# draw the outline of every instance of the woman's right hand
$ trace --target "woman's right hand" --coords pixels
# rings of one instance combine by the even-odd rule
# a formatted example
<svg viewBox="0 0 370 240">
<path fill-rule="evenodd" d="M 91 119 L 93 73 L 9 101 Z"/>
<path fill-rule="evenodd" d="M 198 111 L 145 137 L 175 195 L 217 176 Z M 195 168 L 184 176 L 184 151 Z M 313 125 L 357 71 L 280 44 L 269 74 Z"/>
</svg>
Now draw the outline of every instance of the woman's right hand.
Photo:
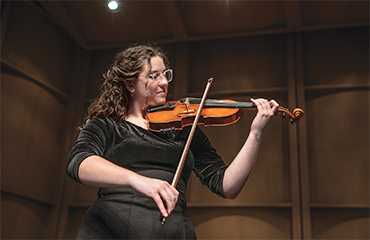
<svg viewBox="0 0 370 240">
<path fill-rule="evenodd" d="M 168 217 L 174 209 L 178 199 L 179 193 L 177 190 L 166 181 L 151 178 L 143 176 L 136 174 L 131 176 L 130 184 L 133 189 L 137 192 L 141 194 L 154 200 L 163 216 L 164 217 Z"/>
</svg>

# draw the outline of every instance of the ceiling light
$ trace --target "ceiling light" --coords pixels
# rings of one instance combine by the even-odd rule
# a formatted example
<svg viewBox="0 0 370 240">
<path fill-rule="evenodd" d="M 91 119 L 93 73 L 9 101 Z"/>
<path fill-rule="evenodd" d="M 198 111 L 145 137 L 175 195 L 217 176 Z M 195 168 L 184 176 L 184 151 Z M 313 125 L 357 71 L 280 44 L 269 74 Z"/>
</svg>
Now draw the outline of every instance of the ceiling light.
<svg viewBox="0 0 370 240">
<path fill-rule="evenodd" d="M 110 1 L 108 4 L 108 8 L 113 11 L 117 9 L 118 7 L 118 3 L 115 1 Z"/>
</svg>

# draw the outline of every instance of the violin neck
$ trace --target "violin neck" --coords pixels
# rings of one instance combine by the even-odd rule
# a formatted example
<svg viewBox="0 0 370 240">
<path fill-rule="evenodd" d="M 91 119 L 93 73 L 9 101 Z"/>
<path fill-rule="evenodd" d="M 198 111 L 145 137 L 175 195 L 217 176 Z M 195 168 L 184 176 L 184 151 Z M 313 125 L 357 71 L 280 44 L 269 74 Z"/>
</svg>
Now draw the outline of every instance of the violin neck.
<svg viewBox="0 0 370 240">
<path fill-rule="evenodd" d="M 204 108 L 211 107 L 233 108 L 240 108 L 245 109 L 252 108 L 256 108 L 256 104 L 255 106 L 252 102 L 229 102 L 220 100 L 208 99 L 205 101 Z M 190 104 L 199 104 L 201 100 L 200 98 L 188 98 Z M 185 101 L 185 99 L 181 99 L 180 101 Z"/>
</svg>

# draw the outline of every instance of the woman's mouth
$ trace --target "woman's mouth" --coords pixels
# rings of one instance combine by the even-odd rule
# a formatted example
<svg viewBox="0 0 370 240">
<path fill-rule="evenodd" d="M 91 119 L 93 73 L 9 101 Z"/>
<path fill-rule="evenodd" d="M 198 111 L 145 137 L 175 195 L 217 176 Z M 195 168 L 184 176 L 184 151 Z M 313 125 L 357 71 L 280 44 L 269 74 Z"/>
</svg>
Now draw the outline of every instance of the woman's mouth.
<svg viewBox="0 0 370 240">
<path fill-rule="evenodd" d="M 160 95 L 166 95 L 166 91 L 162 90 L 160 91 L 158 91 L 157 94 Z"/>
</svg>

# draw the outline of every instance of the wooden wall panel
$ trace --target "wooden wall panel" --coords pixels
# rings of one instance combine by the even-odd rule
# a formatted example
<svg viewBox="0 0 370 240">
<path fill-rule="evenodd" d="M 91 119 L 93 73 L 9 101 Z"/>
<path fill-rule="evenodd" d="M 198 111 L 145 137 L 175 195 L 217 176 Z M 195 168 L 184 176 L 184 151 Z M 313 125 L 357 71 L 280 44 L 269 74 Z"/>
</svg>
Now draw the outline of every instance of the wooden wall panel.
<svg viewBox="0 0 370 240">
<path fill-rule="evenodd" d="M 42 10 L 33 2 L 27 1 L 13 1 L 5 3 L 7 13 L 1 16 L 7 23 L 6 32 L 2 32 L 2 47 L 1 62 L 2 66 L 1 83 L 1 143 L 2 147 L 1 156 L 2 166 L 1 171 L 2 219 L 1 223 L 2 229 L 1 237 L 5 239 L 56 239 L 57 235 L 63 193 L 64 182 L 66 178 L 66 144 L 70 139 L 68 127 L 71 118 L 72 94 L 79 90 L 75 80 L 79 74 L 81 49 L 66 33 L 44 14 Z"/>
<path fill-rule="evenodd" d="M 326 209 L 321 208 L 319 209 L 314 209 L 312 212 L 312 239 L 369 239 L 369 213 L 368 209 L 336 209 L 338 208 L 330 209 L 332 208 Z"/>
<path fill-rule="evenodd" d="M 76 67 L 75 62 L 71 57 L 76 54 L 75 42 L 67 36 L 65 32 L 48 19 L 31 3 L 22 1 L 13 1 L 9 21 L 6 34 L 2 47 L 1 58 L 26 72 L 31 73 L 34 77 L 43 81 L 51 85 L 64 92 L 71 93 L 71 84 L 74 77 L 70 75 L 74 73 Z"/>
<path fill-rule="evenodd" d="M 311 129 L 308 133 L 308 145 L 309 153 L 308 157 L 310 178 L 310 194 L 312 203 L 331 204 L 349 204 L 366 206 L 369 202 L 369 121 L 369 91 L 346 91 L 339 93 L 326 95 L 314 98 L 307 101 L 307 110 L 310 114 L 307 117 L 307 123 Z"/>
<path fill-rule="evenodd" d="M 289 209 L 259 208 L 195 208 L 188 211 L 188 213 L 197 231 L 197 235 L 198 239 L 292 239 L 291 220 L 291 214 Z"/>
<path fill-rule="evenodd" d="M 54 239 L 55 235 L 56 226 L 53 215 L 55 209 L 53 205 L 27 199 L 15 195 L 4 193 L 1 194 L 1 233 L 2 239 Z"/>
<path fill-rule="evenodd" d="M 1 155 L 2 159 L 2 190 L 8 191 L 52 203 L 56 202 L 59 190 L 59 182 L 62 177 L 61 170 L 65 164 L 59 160 L 62 152 L 60 147 L 65 140 L 63 133 L 63 129 L 65 110 L 64 106 L 51 94 L 33 83 L 12 75 L 2 74 L 2 83 L 1 94 L 2 102 L 5 100 L 6 104 L 2 104 L 2 111 L 7 114 L 2 114 L 2 131 L 1 135 L 2 149 Z"/>
<path fill-rule="evenodd" d="M 303 46 L 305 77 L 305 87 L 323 86 L 336 86 L 340 85 L 345 86 L 352 86 L 354 85 L 361 86 L 369 84 L 369 55 L 369 32 L 368 27 L 357 27 L 355 28 L 310 32 L 303 34 Z"/>
<path fill-rule="evenodd" d="M 307 162 L 301 163 L 302 179 L 302 196 L 308 198 L 302 200 L 304 234 L 304 238 L 357 239 L 369 239 L 369 233 L 369 139 L 369 27 L 356 27 L 352 28 L 326 31 L 309 32 L 302 35 L 302 56 L 298 56 L 304 64 L 299 67 L 305 70 L 301 76 L 304 80 L 305 101 L 307 117 L 305 122 L 308 130 L 301 142 L 301 147 L 307 154 Z"/>
<path fill-rule="evenodd" d="M 173 69 L 174 77 L 173 81 L 169 83 L 168 92 L 168 101 L 171 100 L 178 100 L 176 99 L 172 99 L 173 96 L 175 91 L 175 86 L 181 85 L 185 85 L 184 83 L 183 76 L 187 70 L 186 65 L 183 65 L 184 62 L 179 63 L 182 59 L 187 59 L 186 53 L 182 52 L 181 44 L 180 43 L 180 48 L 178 44 L 167 44 L 165 45 L 157 45 L 165 52 L 170 63 L 170 64 L 169 68 Z M 187 50 L 186 46 L 185 48 L 185 52 Z M 181 60 L 178 60 L 180 56 Z M 183 68 L 186 68 L 186 69 L 183 70 Z M 177 82 L 175 84 L 174 81 L 175 81 Z M 180 96 L 183 97 L 185 96 Z"/>
<path fill-rule="evenodd" d="M 265 36 L 245 38 L 199 42 L 191 44 L 190 53 L 190 58 L 189 81 L 188 85 L 189 93 L 196 93 L 203 92 L 208 78 L 214 77 L 214 81 L 211 88 L 210 93 L 215 92 L 225 92 L 231 94 L 236 94 L 245 91 L 259 90 L 265 88 L 287 87 L 286 58 L 286 42 L 285 35 L 273 35 L 271 36 Z"/>
<path fill-rule="evenodd" d="M 353 1 L 300 1 L 301 8 L 302 22 L 304 26 L 313 26 L 324 23 L 329 24 L 342 22 L 344 23 L 349 22 L 353 22 L 357 21 L 361 19 L 368 21 L 369 17 L 369 5 L 368 1 L 357 0 Z M 330 9 L 330 13 L 324 10 L 326 9 Z M 344 8 L 347 11 L 343 11 Z"/>
<path fill-rule="evenodd" d="M 88 74 L 87 94 L 87 98 L 89 99 L 93 99 L 94 98 L 98 95 L 99 91 L 99 86 L 101 85 L 103 77 L 102 76 L 108 69 L 111 64 L 112 64 L 115 54 L 120 50 L 118 49 L 109 49 L 107 50 L 99 50 L 93 51 L 91 52 L 90 63 Z"/>
</svg>

